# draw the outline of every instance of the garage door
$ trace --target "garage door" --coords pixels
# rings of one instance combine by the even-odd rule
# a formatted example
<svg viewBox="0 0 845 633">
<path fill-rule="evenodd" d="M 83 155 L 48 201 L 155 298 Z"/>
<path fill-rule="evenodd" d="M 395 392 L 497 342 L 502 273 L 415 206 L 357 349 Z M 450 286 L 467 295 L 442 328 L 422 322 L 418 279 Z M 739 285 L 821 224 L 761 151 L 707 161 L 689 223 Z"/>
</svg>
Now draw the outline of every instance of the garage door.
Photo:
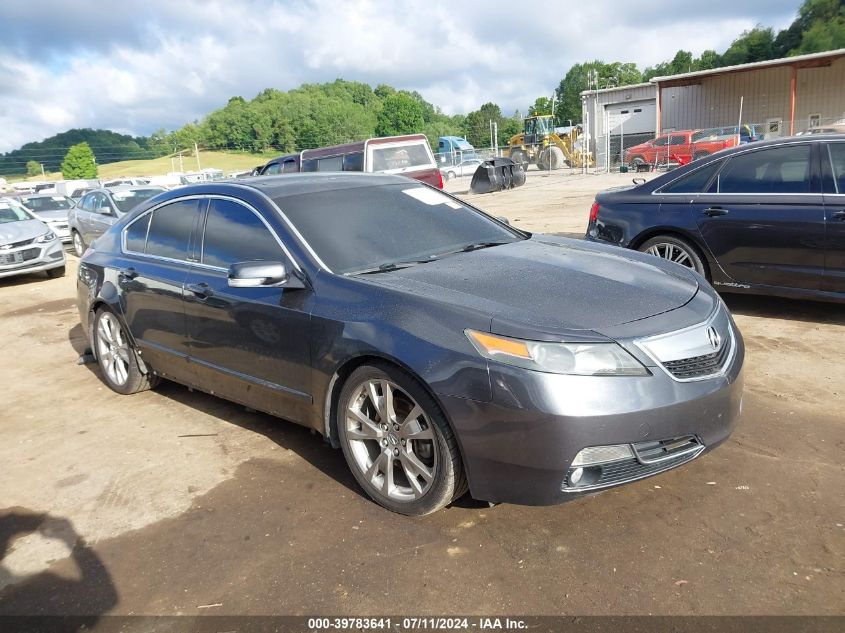
<svg viewBox="0 0 845 633">
<path fill-rule="evenodd" d="M 634 102 L 606 106 L 606 111 L 608 119 L 608 127 L 611 135 L 655 133 L 656 103 L 652 101 Z"/>
</svg>

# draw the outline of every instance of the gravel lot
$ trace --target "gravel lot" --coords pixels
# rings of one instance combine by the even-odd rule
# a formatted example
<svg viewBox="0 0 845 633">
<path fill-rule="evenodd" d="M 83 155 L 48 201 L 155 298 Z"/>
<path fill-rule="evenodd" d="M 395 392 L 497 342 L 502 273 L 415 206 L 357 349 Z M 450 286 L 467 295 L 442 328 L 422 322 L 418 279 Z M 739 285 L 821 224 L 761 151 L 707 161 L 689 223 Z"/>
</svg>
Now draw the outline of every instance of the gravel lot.
<svg viewBox="0 0 845 633">
<path fill-rule="evenodd" d="M 362 496 L 341 456 L 304 429 L 168 382 L 156 391 L 123 398 L 102 385 L 94 366 L 75 364 L 85 345 L 75 306 L 76 258 L 69 256 L 68 276 L 54 281 L 35 275 L 0 281 L 3 404 L 0 420 L 0 613 L 231 614 L 842 614 L 845 603 L 845 431 L 845 306 L 726 295 L 747 343 L 745 412 L 736 432 L 721 448 L 676 471 L 560 506 L 540 508 L 478 504 L 467 498 L 432 516 L 412 520 L 383 510 Z M 593 194 L 600 189 L 630 182 L 630 175 L 531 174 L 524 188 L 471 198 L 475 204 L 528 230 L 582 236 Z M 451 191 L 466 191 L 470 179 L 449 182 Z"/>
</svg>

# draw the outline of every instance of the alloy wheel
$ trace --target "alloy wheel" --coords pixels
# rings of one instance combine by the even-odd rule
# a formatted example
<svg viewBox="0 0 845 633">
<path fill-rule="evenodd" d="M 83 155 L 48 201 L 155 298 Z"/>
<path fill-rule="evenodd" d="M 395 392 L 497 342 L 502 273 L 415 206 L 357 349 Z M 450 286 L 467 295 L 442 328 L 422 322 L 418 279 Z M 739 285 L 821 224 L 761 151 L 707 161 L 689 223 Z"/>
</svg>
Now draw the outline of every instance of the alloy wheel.
<svg viewBox="0 0 845 633">
<path fill-rule="evenodd" d="M 105 312 L 99 318 L 97 328 L 97 344 L 98 358 L 102 368 L 110 380 L 117 385 L 123 385 L 127 382 L 129 375 L 129 356 L 130 352 L 128 343 L 120 325 L 112 314 Z"/>
<path fill-rule="evenodd" d="M 72 238 L 74 250 L 78 257 L 81 257 L 84 253 L 85 249 L 84 244 L 80 235 L 78 232 L 74 231 L 72 235 Z"/>
<path fill-rule="evenodd" d="M 345 418 L 345 433 L 353 462 L 368 483 L 383 496 L 396 501 L 414 501 L 427 493 L 435 479 L 439 460 L 434 428 L 424 410 L 407 392 L 390 380 L 374 379 L 361 383 L 348 401 Z"/>
<path fill-rule="evenodd" d="M 693 259 L 688 251 L 679 245 L 666 242 L 660 242 L 654 244 L 648 248 L 645 252 L 649 254 L 669 260 L 692 269 L 696 269 Z"/>
</svg>

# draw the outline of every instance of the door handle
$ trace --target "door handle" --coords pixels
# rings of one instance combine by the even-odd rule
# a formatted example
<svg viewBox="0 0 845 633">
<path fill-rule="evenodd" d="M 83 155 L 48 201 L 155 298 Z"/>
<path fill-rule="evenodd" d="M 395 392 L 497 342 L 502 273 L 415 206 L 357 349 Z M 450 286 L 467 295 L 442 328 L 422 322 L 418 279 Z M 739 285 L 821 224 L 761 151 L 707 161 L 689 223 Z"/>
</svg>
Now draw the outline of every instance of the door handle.
<svg viewBox="0 0 845 633">
<path fill-rule="evenodd" d="M 137 277 L 139 273 L 137 271 L 134 267 L 129 267 L 124 269 L 120 270 L 119 275 L 122 278 L 131 280 Z"/>
<path fill-rule="evenodd" d="M 839 221 L 845 221 L 845 210 L 839 210 L 841 211 L 834 212 L 831 217 L 833 219 Z"/>
<path fill-rule="evenodd" d="M 715 217 L 727 215 L 729 211 L 720 207 L 711 207 L 702 211 L 703 214 L 709 217 Z"/>
<path fill-rule="evenodd" d="M 201 298 L 207 298 L 214 294 L 209 286 L 204 282 L 196 284 L 187 284 L 187 290 L 191 292 L 197 296 Z"/>
</svg>

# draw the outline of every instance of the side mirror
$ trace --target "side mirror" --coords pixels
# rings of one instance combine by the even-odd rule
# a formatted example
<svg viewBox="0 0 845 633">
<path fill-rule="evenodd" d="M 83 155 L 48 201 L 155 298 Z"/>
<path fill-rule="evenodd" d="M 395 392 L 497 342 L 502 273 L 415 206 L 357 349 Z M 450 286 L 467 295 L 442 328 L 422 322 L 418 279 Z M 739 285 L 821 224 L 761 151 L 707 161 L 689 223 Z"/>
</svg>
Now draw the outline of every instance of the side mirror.
<svg viewBox="0 0 845 633">
<path fill-rule="evenodd" d="M 496 219 L 502 223 L 508 225 L 510 225 L 509 219 L 507 217 L 503 216 L 496 216 Z"/>
<path fill-rule="evenodd" d="M 304 288 L 304 284 L 298 277 L 290 275 L 285 264 L 281 262 L 261 261 L 250 261 L 231 264 L 228 273 L 228 285 L 232 287 L 271 287 Z"/>
</svg>

